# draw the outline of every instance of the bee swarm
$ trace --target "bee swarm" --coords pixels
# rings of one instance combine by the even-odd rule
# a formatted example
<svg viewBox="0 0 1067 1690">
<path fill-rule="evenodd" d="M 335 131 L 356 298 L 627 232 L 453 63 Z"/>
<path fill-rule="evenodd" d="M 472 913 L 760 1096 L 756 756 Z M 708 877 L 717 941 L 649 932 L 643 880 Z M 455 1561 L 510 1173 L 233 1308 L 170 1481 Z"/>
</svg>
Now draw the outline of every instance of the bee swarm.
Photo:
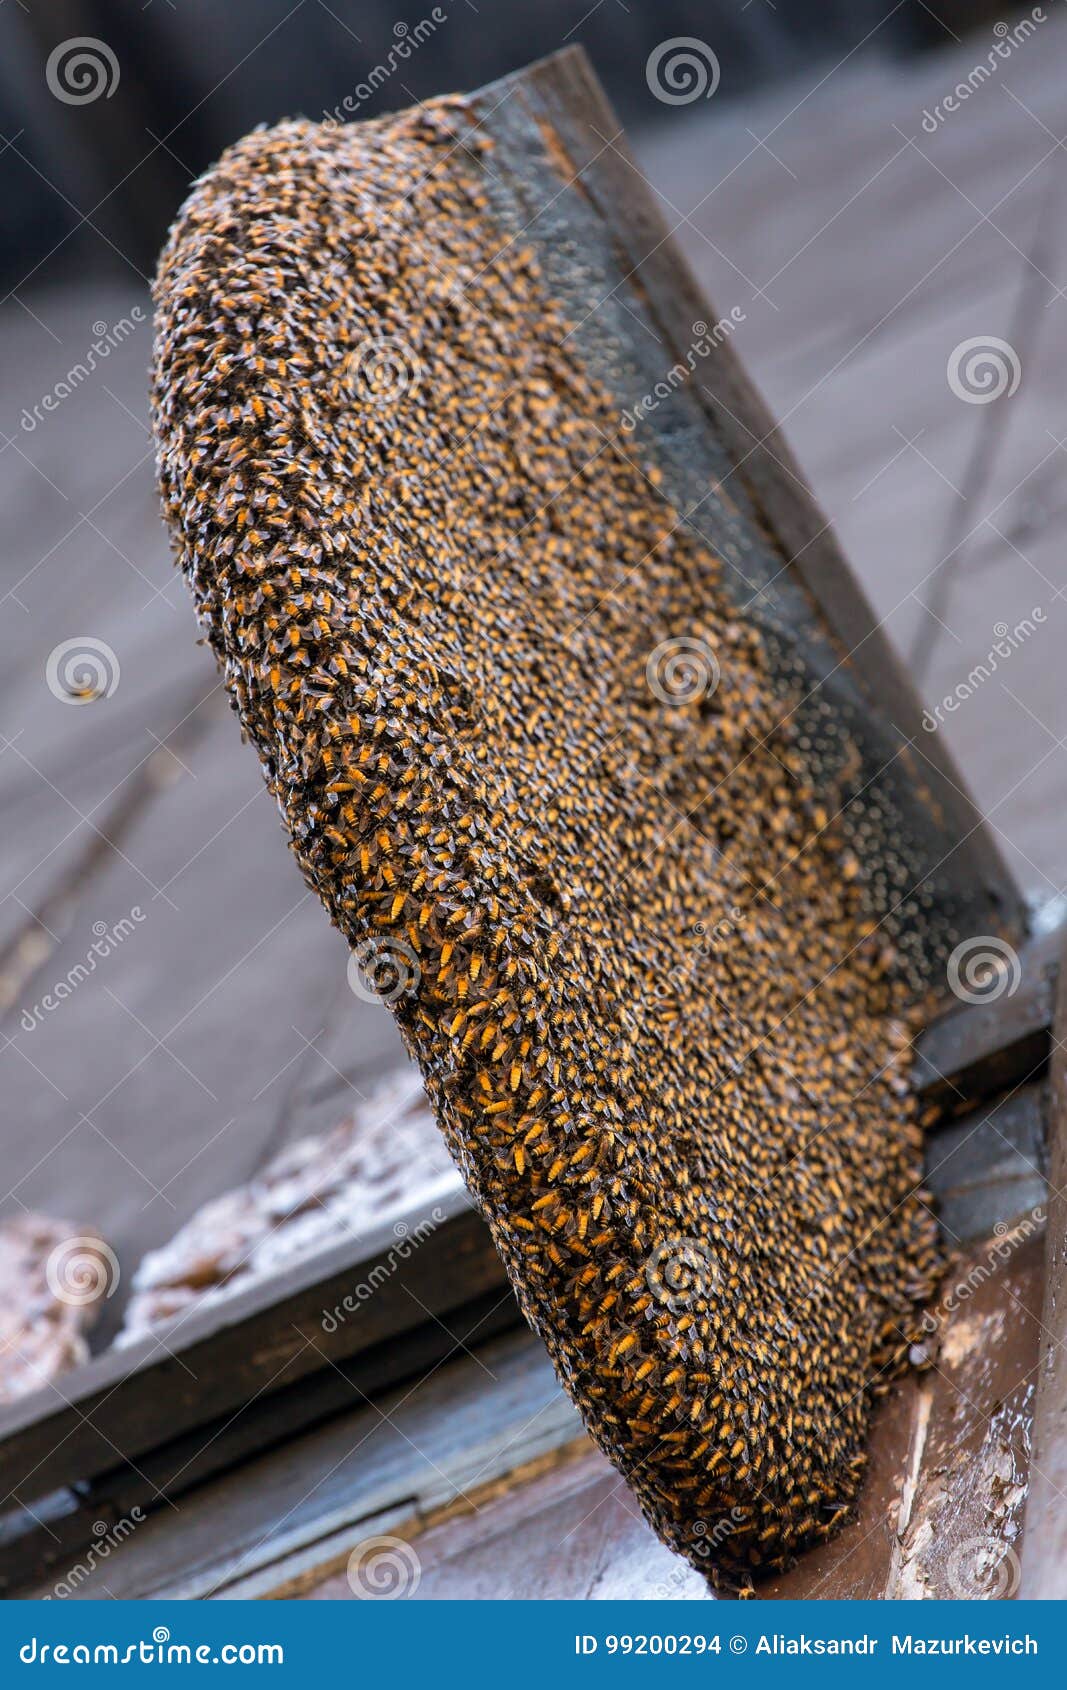
<svg viewBox="0 0 1067 1690">
<path fill-rule="evenodd" d="M 485 188 L 492 148 L 456 100 L 346 129 L 291 122 L 242 140 L 193 191 L 160 261 L 154 402 L 165 512 L 199 612 L 307 878 L 371 975 L 381 977 L 450 1148 L 486 1217 L 520 1301 L 597 1441 L 625 1476 L 663 1539 L 737 1589 L 835 1531 L 857 1496 L 872 1401 L 905 1361 L 939 1270 L 935 1225 L 922 1200 L 920 1134 L 908 1099 L 892 946 L 870 911 L 856 805 L 844 823 L 794 715 L 802 680 L 785 672 L 756 616 L 742 616 L 723 588 L 718 559 L 657 491 L 657 470 L 618 429 L 618 404 L 589 379 L 528 245 L 500 237 Z"/>
</svg>

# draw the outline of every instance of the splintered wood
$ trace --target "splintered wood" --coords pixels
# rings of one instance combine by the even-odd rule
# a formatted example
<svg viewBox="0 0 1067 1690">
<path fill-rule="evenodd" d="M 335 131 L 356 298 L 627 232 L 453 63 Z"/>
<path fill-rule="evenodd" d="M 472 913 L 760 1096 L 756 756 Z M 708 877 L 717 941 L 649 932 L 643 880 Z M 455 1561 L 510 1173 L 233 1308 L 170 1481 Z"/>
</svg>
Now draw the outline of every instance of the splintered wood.
<svg viewBox="0 0 1067 1690">
<path fill-rule="evenodd" d="M 663 498 L 637 438 L 619 431 L 619 403 L 590 378 L 532 250 L 496 228 L 486 189 L 493 151 L 460 102 L 341 130 L 293 122 L 242 140 L 193 192 L 160 261 L 154 402 L 165 512 L 202 620 L 306 876 L 351 944 L 360 985 L 388 1001 L 418 1062 L 445 1138 L 488 1221 L 517 1295 L 587 1423 L 665 1541 L 736 1589 L 835 1532 L 858 1493 L 871 1404 L 922 1336 L 921 1311 L 939 1272 L 935 1226 L 920 1193 L 920 1136 L 907 1098 L 895 950 L 879 918 L 908 891 L 862 792 L 838 815 L 857 768 L 829 702 L 806 702 L 804 669 L 758 610 L 739 615 L 716 556 Z"/>
</svg>

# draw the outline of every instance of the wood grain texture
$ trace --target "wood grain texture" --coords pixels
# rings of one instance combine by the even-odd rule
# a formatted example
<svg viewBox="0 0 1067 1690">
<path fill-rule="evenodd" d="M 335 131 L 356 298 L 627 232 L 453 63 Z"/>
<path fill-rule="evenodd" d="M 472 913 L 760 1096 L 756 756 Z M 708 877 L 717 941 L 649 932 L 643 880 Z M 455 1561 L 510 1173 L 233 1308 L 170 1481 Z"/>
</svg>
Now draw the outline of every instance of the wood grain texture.
<svg viewBox="0 0 1067 1690">
<path fill-rule="evenodd" d="M 1033 1450 L 1020 1593 L 1023 1597 L 1061 1600 L 1067 1597 L 1067 1367 L 1063 1350 L 1067 1339 L 1067 1057 L 1067 992 L 1061 972 L 1053 1030 L 1054 1040 L 1050 1071 L 1049 1186 L 1044 1295 L 1041 1316 L 1041 1362 L 1035 1373 L 1036 1395 L 1033 1417 Z"/>
<path fill-rule="evenodd" d="M 27 1501 L 61 1486 L 101 1474 L 123 1462 L 134 1463 L 152 1449 L 236 1411 L 258 1396 L 283 1389 L 326 1366 L 405 1333 L 490 1291 L 504 1295 L 505 1277 L 485 1227 L 463 1191 L 434 1200 L 431 1240 L 400 1263 L 393 1225 L 324 1251 L 293 1268 L 284 1280 L 272 1280 L 198 1310 L 125 1348 L 111 1351 L 0 1412 L 0 1485 L 4 1497 Z M 404 1223 L 413 1231 L 428 1220 L 417 1210 Z"/>
<path fill-rule="evenodd" d="M 987 1239 L 960 1258 L 951 1275 L 939 1356 L 931 1372 L 897 1383 L 878 1410 L 869 1467 L 855 1518 L 834 1541 L 804 1556 L 791 1572 L 758 1585 L 757 1599 L 982 1599 L 1015 1595 L 1018 1585 L 1018 1551 L 1027 1478 L 1029 1424 L 1039 1331 L 1042 1239 L 1039 1228 Z M 409 1541 L 419 1560 L 418 1596 L 430 1599 L 709 1599 L 713 1592 L 699 1573 L 663 1548 L 637 1513 L 623 1483 L 596 1451 L 574 1454 L 568 1445 L 568 1458 L 533 1476 L 522 1476 L 428 1529 L 399 1510 L 390 1515 L 390 1529 Z M 350 1599 L 352 1592 L 345 1569 L 324 1567 L 318 1581 L 305 1563 L 300 1592 L 318 1599 Z"/>
<path fill-rule="evenodd" d="M 542 1349 L 528 1333 L 517 1333 L 483 1347 L 477 1356 L 460 1354 L 372 1402 L 353 1389 L 349 1412 L 244 1464 L 184 1499 L 180 1510 L 159 1509 L 116 1549 L 94 1579 L 80 1583 L 75 1594 L 83 1599 L 107 1592 L 119 1597 L 171 1596 L 185 1598 L 278 1592 L 307 1564 L 343 1562 L 381 1515 L 421 1522 L 479 1492 L 504 1474 L 572 1441 L 581 1431 L 575 1412 L 560 1390 Z M 23 1593 L 45 1594 L 52 1580 Z"/>
</svg>

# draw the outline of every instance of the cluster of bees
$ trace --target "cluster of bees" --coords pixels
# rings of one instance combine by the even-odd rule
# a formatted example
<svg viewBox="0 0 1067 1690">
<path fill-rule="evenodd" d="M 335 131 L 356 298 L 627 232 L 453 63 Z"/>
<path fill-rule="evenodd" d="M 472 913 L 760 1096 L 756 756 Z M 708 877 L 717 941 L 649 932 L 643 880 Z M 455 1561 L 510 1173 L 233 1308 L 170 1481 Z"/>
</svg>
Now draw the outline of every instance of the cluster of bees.
<svg viewBox="0 0 1067 1690">
<path fill-rule="evenodd" d="M 588 1424 L 665 1540 L 735 1589 L 835 1531 L 857 1496 L 871 1404 L 906 1359 L 939 1271 L 936 1229 L 920 1190 L 920 1134 L 909 1101 L 892 945 L 869 906 L 867 867 L 796 722 L 799 690 L 755 616 L 738 614 L 715 556 L 659 494 L 655 468 L 617 428 L 618 401 L 591 381 L 528 245 L 500 235 L 485 191 L 492 150 L 459 101 L 348 128 L 290 122 L 239 142 L 194 190 L 160 260 L 154 401 L 164 508 L 198 611 L 307 878 L 352 946 L 399 950 L 415 962 L 391 1003 L 450 1147 L 489 1224 L 521 1303 Z M 714 654 L 715 686 L 650 684 L 649 656 L 672 646 Z"/>
</svg>

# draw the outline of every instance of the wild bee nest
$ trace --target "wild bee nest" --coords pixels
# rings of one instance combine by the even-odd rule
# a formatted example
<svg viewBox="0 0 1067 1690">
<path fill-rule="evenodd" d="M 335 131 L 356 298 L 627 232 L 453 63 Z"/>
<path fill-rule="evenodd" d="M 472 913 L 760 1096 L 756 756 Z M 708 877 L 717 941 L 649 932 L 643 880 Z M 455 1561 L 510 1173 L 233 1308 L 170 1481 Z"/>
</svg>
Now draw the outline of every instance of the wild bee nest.
<svg viewBox="0 0 1067 1690">
<path fill-rule="evenodd" d="M 920 1193 L 920 1136 L 907 1098 L 891 949 L 863 894 L 870 878 L 793 713 L 803 682 L 776 669 L 765 630 L 730 603 L 716 557 L 657 491 L 657 475 L 618 428 L 618 403 L 590 380 L 528 246 L 499 236 L 485 191 L 486 148 L 459 101 L 340 130 L 293 122 L 247 137 L 194 189 L 159 267 L 155 407 L 165 511 L 201 617 L 304 871 L 401 1025 L 448 1143 L 488 1222 L 521 1303 L 595 1436 L 667 1543 L 737 1585 L 835 1531 L 858 1491 L 870 1403 L 905 1356 L 938 1271 L 935 1228 Z"/>
</svg>

